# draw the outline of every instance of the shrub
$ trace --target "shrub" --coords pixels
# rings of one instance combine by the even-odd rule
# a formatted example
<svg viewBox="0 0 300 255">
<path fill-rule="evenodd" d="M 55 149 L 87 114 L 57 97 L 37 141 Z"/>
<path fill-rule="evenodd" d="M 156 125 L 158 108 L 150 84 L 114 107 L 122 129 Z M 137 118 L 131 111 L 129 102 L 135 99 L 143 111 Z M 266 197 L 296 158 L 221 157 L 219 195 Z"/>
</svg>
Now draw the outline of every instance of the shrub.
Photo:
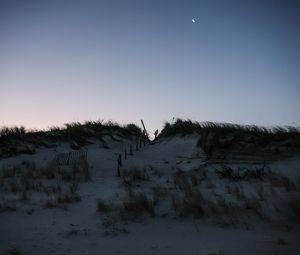
<svg viewBox="0 0 300 255">
<path fill-rule="evenodd" d="M 111 210 L 111 209 L 110 205 L 105 202 L 104 200 L 100 199 L 98 199 L 97 202 L 97 212 L 109 213 Z"/>
<path fill-rule="evenodd" d="M 127 197 L 123 203 L 123 205 L 120 211 L 120 215 L 123 220 L 136 220 L 141 217 L 144 213 L 148 213 L 152 216 L 154 217 L 155 216 L 154 205 L 153 201 L 149 199 L 148 198 L 145 193 L 139 193 L 129 192 Z"/>
<path fill-rule="evenodd" d="M 184 218 L 189 216 L 193 216 L 195 218 L 199 218 L 203 217 L 205 213 L 204 206 L 204 200 L 202 195 L 200 191 L 195 189 L 185 194 L 184 197 L 181 197 L 177 194 L 173 194 L 172 197 L 172 205 L 175 211 L 179 216 Z"/>
<path fill-rule="evenodd" d="M 70 194 L 77 194 L 79 190 L 79 186 L 77 182 L 71 182 L 73 183 L 69 184 L 69 188 Z"/>
<path fill-rule="evenodd" d="M 15 248 L 9 248 L 11 249 L 7 250 L 5 254 L 8 255 L 21 255 L 21 251 L 19 249 Z"/>
<path fill-rule="evenodd" d="M 104 234 L 108 236 L 115 236 L 122 233 L 128 233 L 128 230 L 123 226 L 125 225 L 120 224 L 116 219 L 112 218 L 109 216 L 108 216 L 102 219 L 102 225 L 105 229 L 105 230 Z"/>
<path fill-rule="evenodd" d="M 152 188 L 153 197 L 153 201 L 154 205 L 158 204 L 158 203 L 160 200 L 162 198 L 166 196 L 167 196 L 168 192 L 167 188 L 159 186 L 156 186 Z"/>
<path fill-rule="evenodd" d="M 244 191 L 243 193 L 242 186 L 240 186 L 234 183 L 235 184 L 229 185 L 231 184 L 226 185 L 227 193 L 232 195 L 236 197 L 239 200 L 244 200 L 245 198 Z"/>
<path fill-rule="evenodd" d="M 20 195 L 20 200 L 24 200 L 22 201 L 27 200 L 28 200 L 28 195 L 26 191 L 22 191 Z"/>
<path fill-rule="evenodd" d="M 276 187 L 280 188 L 280 187 L 284 188 L 287 192 L 295 191 L 297 189 L 295 184 L 288 178 L 282 175 L 278 174 L 272 179 L 271 184 L 272 187 Z"/>
<path fill-rule="evenodd" d="M 1 202 L 0 205 L 0 212 L 16 211 L 17 210 L 16 205 L 12 204 L 14 205 L 7 203 Z"/>
<path fill-rule="evenodd" d="M 294 201 L 289 201 L 288 206 L 290 210 L 291 208 L 293 215 L 293 219 L 297 221 L 298 222 L 300 222 L 300 205 L 298 201 L 292 200 Z"/>
<path fill-rule="evenodd" d="M 80 195 L 77 193 L 73 194 L 62 194 L 64 195 L 59 194 L 59 196 L 57 198 L 57 202 L 60 203 L 64 203 L 71 204 L 69 203 L 79 202 L 80 200 Z"/>
<path fill-rule="evenodd" d="M 53 199 L 47 199 L 44 205 L 45 207 L 50 209 L 55 208 L 61 208 L 61 205 L 56 201 L 52 198 Z"/>
<path fill-rule="evenodd" d="M 133 168 L 131 169 L 126 169 L 122 170 L 121 175 L 125 184 L 131 184 L 132 182 L 139 181 L 147 181 L 150 179 L 148 174 L 147 173 L 145 169 Z"/>
<path fill-rule="evenodd" d="M 178 169 L 174 175 L 173 177 L 173 181 L 176 187 L 177 187 L 182 190 L 190 190 L 192 186 L 192 180 L 189 178 L 187 173 L 182 171 L 183 170 Z"/>
<path fill-rule="evenodd" d="M 268 220 L 268 218 L 266 214 L 264 213 L 260 202 L 259 199 L 255 198 L 246 198 L 245 201 L 245 208 L 249 210 L 253 210 L 262 220 Z"/>
</svg>

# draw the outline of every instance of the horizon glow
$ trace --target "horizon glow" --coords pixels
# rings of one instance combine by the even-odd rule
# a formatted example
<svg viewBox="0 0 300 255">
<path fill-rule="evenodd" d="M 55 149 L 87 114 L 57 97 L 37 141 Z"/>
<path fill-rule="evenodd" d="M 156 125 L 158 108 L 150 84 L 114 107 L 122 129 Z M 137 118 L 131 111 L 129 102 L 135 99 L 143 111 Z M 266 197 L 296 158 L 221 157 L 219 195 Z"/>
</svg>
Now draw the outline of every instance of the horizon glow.
<svg viewBox="0 0 300 255">
<path fill-rule="evenodd" d="M 300 18 L 300 4 L 296 1 L 162 1 L 119 1 L 115 0 L 95 1 L 13 1 L 0 1 L 0 126 L 23 125 L 29 128 L 45 129 L 50 126 L 61 126 L 65 123 L 99 119 L 116 121 L 122 124 L 134 123 L 140 126 L 140 119 L 144 120 L 148 130 L 160 129 L 165 121 L 171 122 L 173 118 L 191 119 L 197 121 L 211 121 L 272 126 L 277 125 L 300 125 L 300 36 L 299 32 Z"/>
</svg>

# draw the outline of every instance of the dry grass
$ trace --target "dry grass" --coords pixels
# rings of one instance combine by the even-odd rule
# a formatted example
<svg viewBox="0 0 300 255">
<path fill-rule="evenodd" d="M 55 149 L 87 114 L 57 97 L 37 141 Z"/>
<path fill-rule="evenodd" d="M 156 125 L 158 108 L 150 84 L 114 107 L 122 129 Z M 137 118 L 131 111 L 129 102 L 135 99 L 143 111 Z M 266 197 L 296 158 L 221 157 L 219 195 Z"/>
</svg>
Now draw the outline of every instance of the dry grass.
<svg viewBox="0 0 300 255">
<path fill-rule="evenodd" d="M 204 202 L 203 196 L 199 190 L 194 189 L 190 191 L 183 196 L 181 196 L 177 193 L 172 194 L 172 206 L 175 211 L 179 217 L 186 218 L 186 217 L 191 216 L 195 218 L 200 218 L 204 216 L 205 215 Z"/>
<path fill-rule="evenodd" d="M 164 187 L 158 186 L 156 186 L 152 188 L 153 200 L 154 205 L 157 205 L 161 199 L 167 196 L 168 194 L 168 189 Z"/>
<path fill-rule="evenodd" d="M 140 218 L 144 213 L 148 213 L 149 214 L 153 217 L 155 216 L 154 204 L 152 200 L 148 198 L 146 194 L 145 193 L 137 192 L 129 192 L 127 196 L 123 202 L 123 205 L 120 210 L 120 216 L 122 220 L 130 221 L 134 221 Z"/>
<path fill-rule="evenodd" d="M 271 187 L 276 188 L 282 188 L 287 192 L 295 191 L 297 188 L 295 184 L 288 178 L 282 175 L 277 174 L 272 180 L 271 183 Z"/>
<path fill-rule="evenodd" d="M 14 248 L 11 248 L 5 252 L 5 255 L 21 255 L 21 251 L 17 248 L 13 247 Z"/>
<path fill-rule="evenodd" d="M 110 133 L 115 133 L 122 137 L 131 138 L 138 138 L 145 140 L 146 138 L 139 127 L 134 124 L 122 125 L 110 121 L 106 122 L 100 121 L 87 121 L 83 123 L 76 122 L 65 124 L 65 127 L 51 127 L 48 131 L 35 130 L 29 131 L 22 127 L 0 127 L 0 142 L 3 146 L 0 147 L 0 157 L 8 157 L 24 153 L 31 154 L 35 153 L 35 148 L 42 146 L 48 148 L 55 146 L 62 142 L 68 142 L 72 148 L 78 149 L 85 145 L 91 144 L 91 138 L 97 139 L 103 142 L 102 137 L 107 134 L 116 140 Z"/>
<path fill-rule="evenodd" d="M 264 200 L 264 196 L 265 190 L 264 186 L 261 184 L 257 187 L 256 192 L 256 193 L 258 197 L 261 201 Z"/>
<path fill-rule="evenodd" d="M 17 209 L 16 205 L 14 204 L 3 201 L 3 202 L 0 203 L 0 212 L 7 212 L 16 211 Z"/>
<path fill-rule="evenodd" d="M 215 181 L 214 183 L 212 180 L 207 180 L 206 183 L 207 188 L 210 189 L 215 189 L 216 187 Z"/>
<path fill-rule="evenodd" d="M 201 123 L 188 120 L 177 119 L 173 124 L 166 122 L 163 129 L 157 139 L 178 135 L 199 134 L 200 138 L 198 144 L 210 158 L 221 156 L 225 157 L 227 155 L 231 152 L 238 153 L 242 151 L 248 152 L 253 150 L 253 144 L 258 149 L 253 153 L 268 152 L 270 155 L 280 151 L 278 149 L 274 151 L 266 149 L 271 144 L 289 150 L 292 148 L 294 154 L 299 154 L 299 147 L 296 142 L 289 142 L 289 146 L 286 146 L 282 141 L 297 141 L 300 137 L 300 127 L 284 126 L 286 127 L 262 127 L 251 125 L 241 125 L 229 123 L 223 123 L 205 122 Z M 238 146 L 242 142 L 245 146 Z"/>
<path fill-rule="evenodd" d="M 109 204 L 102 199 L 97 199 L 97 212 L 109 213 L 111 210 L 112 209 L 110 204 Z"/>
<path fill-rule="evenodd" d="M 1 185 L 0 190 L 16 195 L 14 199 L 19 198 L 24 203 L 31 202 L 32 193 L 38 192 L 48 196 L 44 204 L 47 208 L 62 207 L 61 204 L 68 204 L 80 201 L 79 188 L 77 179 L 81 180 L 85 178 L 78 178 L 74 175 L 67 181 L 63 179 L 57 168 L 53 168 L 37 167 L 34 161 L 22 161 L 21 163 L 8 167 L 2 168 L 0 172 L 1 180 Z M 52 198 L 48 198 L 51 194 Z"/>
<path fill-rule="evenodd" d="M 245 195 L 243 191 L 242 186 L 238 185 L 235 183 L 231 184 L 226 184 L 225 188 L 228 194 L 230 194 L 237 198 L 239 200 L 243 200 L 245 199 Z"/>
<path fill-rule="evenodd" d="M 105 229 L 104 234 L 107 236 L 115 236 L 121 234 L 128 233 L 128 231 L 124 225 L 114 218 L 110 216 L 109 216 L 102 218 L 102 225 Z"/>
<path fill-rule="evenodd" d="M 299 201 L 295 200 L 291 200 L 293 201 L 289 201 L 288 205 L 288 209 L 291 210 L 292 214 L 293 214 L 292 216 L 292 220 L 295 220 L 296 222 L 300 222 L 300 206 Z"/>
<path fill-rule="evenodd" d="M 175 188 L 178 188 L 180 190 L 191 190 L 192 188 L 192 179 L 190 178 L 189 177 L 187 173 L 179 169 L 177 169 L 177 170 L 173 177 L 173 181 Z"/>
<path fill-rule="evenodd" d="M 205 167 L 201 166 L 200 168 L 194 171 L 189 171 L 191 172 L 186 173 L 187 176 L 190 180 L 191 185 L 195 187 L 199 185 L 201 185 L 202 182 L 207 179 L 207 171 L 208 171 Z"/>
<path fill-rule="evenodd" d="M 254 198 L 246 198 L 245 201 L 245 209 L 254 211 L 261 219 L 265 221 L 270 219 L 267 216 L 263 211 L 261 204 L 258 198 L 252 197 Z"/>
<path fill-rule="evenodd" d="M 127 186 L 131 187 L 134 183 L 142 181 L 148 181 L 150 180 L 150 176 L 146 170 L 147 169 L 134 168 L 130 168 L 132 169 L 124 169 L 121 171 L 121 175 L 122 179 L 124 185 Z"/>
<path fill-rule="evenodd" d="M 75 203 L 80 201 L 80 195 L 77 193 L 72 194 L 68 193 L 59 193 L 53 195 L 45 201 L 44 206 L 47 208 L 61 208 L 65 209 L 67 208 L 67 204 Z"/>
</svg>

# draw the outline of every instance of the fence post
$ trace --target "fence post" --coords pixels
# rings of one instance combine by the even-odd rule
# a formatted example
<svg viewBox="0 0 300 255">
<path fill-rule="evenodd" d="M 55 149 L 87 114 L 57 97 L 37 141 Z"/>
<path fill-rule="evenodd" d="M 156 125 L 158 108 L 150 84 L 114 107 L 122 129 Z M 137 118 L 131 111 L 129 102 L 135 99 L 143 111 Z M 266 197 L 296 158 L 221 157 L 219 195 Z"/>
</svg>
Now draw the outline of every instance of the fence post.
<svg viewBox="0 0 300 255">
<path fill-rule="evenodd" d="M 130 144 L 130 150 L 129 155 L 133 155 L 132 144 Z"/>
<path fill-rule="evenodd" d="M 125 146 L 124 155 L 124 159 L 127 160 L 127 148 Z"/>
<path fill-rule="evenodd" d="M 118 172 L 117 171 L 118 177 L 120 177 L 121 173 L 120 175 L 120 170 L 122 166 L 122 154 L 119 154 L 117 162 L 118 164 L 117 170 Z"/>
</svg>

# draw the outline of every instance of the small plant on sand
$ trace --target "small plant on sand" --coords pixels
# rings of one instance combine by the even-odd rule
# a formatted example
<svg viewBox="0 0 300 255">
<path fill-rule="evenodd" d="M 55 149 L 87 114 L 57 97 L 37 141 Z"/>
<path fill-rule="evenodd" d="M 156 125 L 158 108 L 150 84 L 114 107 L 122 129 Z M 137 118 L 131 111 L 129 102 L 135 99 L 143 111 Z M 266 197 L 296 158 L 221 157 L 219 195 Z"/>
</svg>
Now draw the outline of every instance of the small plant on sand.
<svg viewBox="0 0 300 255">
<path fill-rule="evenodd" d="M 204 204 L 204 200 L 202 195 L 200 191 L 195 189 L 194 189 L 184 195 L 183 197 L 178 194 L 172 194 L 172 204 L 173 208 L 179 217 L 183 217 L 184 218 L 189 216 L 193 216 L 195 218 L 199 218 L 203 217 L 205 213 Z"/>
<path fill-rule="evenodd" d="M 167 188 L 163 187 L 156 185 L 158 186 L 153 187 L 152 189 L 153 197 L 153 201 L 154 205 L 157 205 L 162 198 L 168 195 L 168 191 Z"/>
<path fill-rule="evenodd" d="M 276 244 L 281 245 L 287 245 L 287 241 L 285 239 L 281 238 L 280 238 L 276 240 Z"/>
<path fill-rule="evenodd" d="M 192 181 L 185 172 L 179 169 L 177 169 L 177 170 L 173 177 L 173 181 L 175 186 L 175 188 L 177 188 L 181 190 L 191 190 L 192 188 Z"/>
<path fill-rule="evenodd" d="M 16 211 L 17 209 L 16 205 L 14 204 L 9 203 L 5 201 L 1 202 L 0 203 L 0 212 Z"/>
<path fill-rule="evenodd" d="M 120 213 L 121 219 L 129 221 L 134 221 L 142 217 L 144 213 L 148 213 L 149 214 L 153 217 L 155 216 L 154 205 L 153 201 L 147 197 L 145 193 L 137 192 L 128 192 L 128 194 L 120 210 Z"/>
<path fill-rule="evenodd" d="M 109 213 L 111 210 L 111 206 L 106 202 L 102 199 L 97 199 L 97 212 Z"/>
<path fill-rule="evenodd" d="M 283 187 L 287 193 L 288 192 L 295 191 L 297 189 L 295 184 L 287 177 L 282 175 L 278 175 L 276 179 L 274 180 L 273 181 L 272 185 L 275 184 L 274 186 L 281 187 Z"/>
<path fill-rule="evenodd" d="M 120 222 L 117 219 L 113 218 L 110 214 L 102 219 L 102 225 L 105 229 L 104 234 L 107 236 L 115 236 L 121 234 L 128 233 L 128 231 L 124 225 L 124 224 Z"/>
<path fill-rule="evenodd" d="M 228 184 L 224 187 L 226 187 L 228 193 L 234 196 L 239 200 L 244 200 L 245 198 L 244 192 L 243 191 L 242 186 L 240 186 L 235 183 L 231 185 L 229 184 Z"/>
<path fill-rule="evenodd" d="M 260 202 L 258 198 L 246 198 L 245 201 L 245 207 L 246 209 L 254 211 L 262 220 L 267 220 L 269 219 L 265 213 L 264 214 L 263 209 Z"/>
<path fill-rule="evenodd" d="M 133 168 L 131 169 L 123 169 L 121 173 L 122 178 L 123 178 L 124 183 L 128 183 L 129 182 L 131 183 L 137 181 L 148 181 L 150 178 L 146 170 L 145 169 Z"/>
<path fill-rule="evenodd" d="M 261 184 L 257 187 L 256 192 L 256 193 L 258 197 L 261 201 L 264 200 L 264 194 L 265 190 L 263 185 Z"/>
<path fill-rule="evenodd" d="M 10 249 L 6 251 L 5 255 L 21 255 L 21 251 L 18 249 L 14 247 L 15 248 L 10 248 Z"/>
<path fill-rule="evenodd" d="M 190 179 L 192 186 L 196 186 L 200 185 L 203 181 L 207 179 L 207 169 L 205 167 L 201 166 L 200 168 L 195 171 L 189 173 L 188 175 Z"/>
</svg>

